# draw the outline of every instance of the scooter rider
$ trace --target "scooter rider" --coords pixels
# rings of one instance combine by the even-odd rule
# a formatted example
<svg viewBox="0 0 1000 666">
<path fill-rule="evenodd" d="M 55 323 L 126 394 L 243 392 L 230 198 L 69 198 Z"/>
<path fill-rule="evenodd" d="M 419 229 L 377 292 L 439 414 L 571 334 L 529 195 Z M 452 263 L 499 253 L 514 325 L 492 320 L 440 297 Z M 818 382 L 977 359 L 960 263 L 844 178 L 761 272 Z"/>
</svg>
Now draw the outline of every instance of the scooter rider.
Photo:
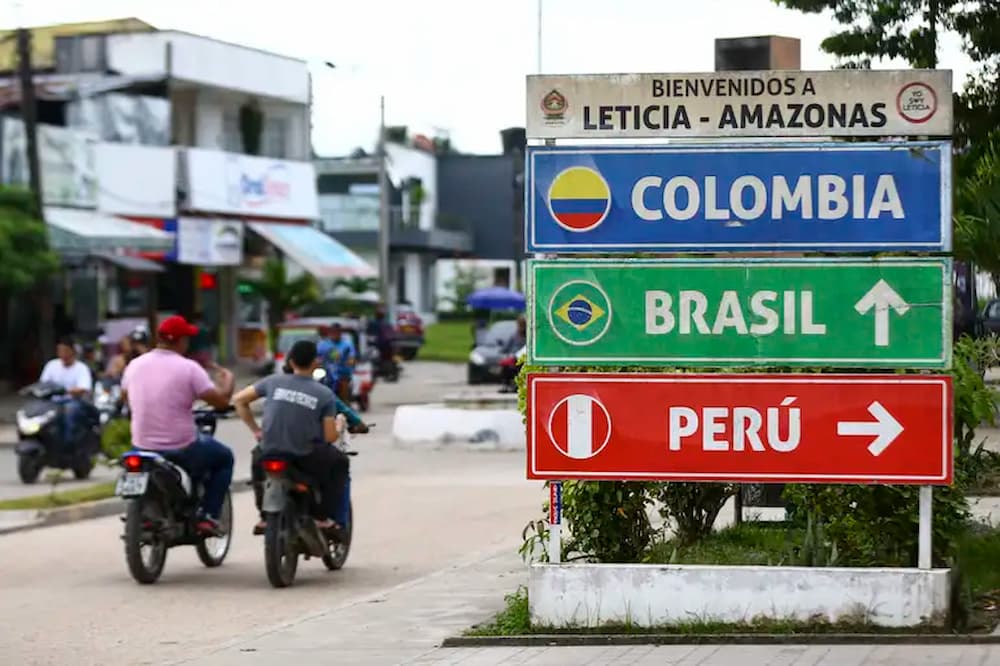
<svg viewBox="0 0 1000 666">
<path fill-rule="evenodd" d="M 161 323 L 157 331 L 157 347 L 132 360 L 126 367 L 122 381 L 123 399 L 130 407 L 132 419 L 132 438 L 134 448 L 157 451 L 183 467 L 194 479 L 205 478 L 205 491 L 196 528 L 203 534 L 220 534 L 219 520 L 226 491 L 231 483 L 234 460 L 232 450 L 213 438 L 197 433 L 192 416 L 192 406 L 198 398 L 218 409 L 228 408 L 233 389 L 233 374 L 225 369 L 220 369 L 219 375 L 221 386 L 217 387 L 202 367 L 184 356 L 191 338 L 198 330 L 181 316 L 170 316 Z"/>
<path fill-rule="evenodd" d="M 64 337 L 58 341 L 56 349 L 57 358 L 48 361 L 42 371 L 39 381 L 60 385 L 72 399 L 65 403 L 63 415 L 63 436 L 67 443 L 76 441 L 80 423 L 84 420 L 86 413 L 95 409 L 86 400 L 93 390 L 93 378 L 90 368 L 77 358 L 75 343 L 72 338 Z"/>
<path fill-rule="evenodd" d="M 298 467 L 318 482 L 322 501 L 321 506 L 314 507 L 314 519 L 323 530 L 343 527 L 330 518 L 340 514 L 349 468 L 348 456 L 333 444 L 339 437 L 336 422 L 338 411 L 344 411 L 352 431 L 367 431 L 366 427 L 355 414 L 340 401 L 329 388 L 313 380 L 311 372 L 321 365 L 315 342 L 300 340 L 293 345 L 288 355 L 288 366 L 285 374 L 268 377 L 236 394 L 234 401 L 238 414 L 261 444 L 253 450 L 252 473 L 256 505 L 260 512 L 263 495 L 263 473 L 260 462 L 264 454 L 282 453 L 292 458 Z M 263 429 L 259 427 L 249 405 L 261 397 L 268 398 L 264 408 Z M 254 534 L 261 534 L 265 526 L 263 519 L 254 526 Z"/>
</svg>

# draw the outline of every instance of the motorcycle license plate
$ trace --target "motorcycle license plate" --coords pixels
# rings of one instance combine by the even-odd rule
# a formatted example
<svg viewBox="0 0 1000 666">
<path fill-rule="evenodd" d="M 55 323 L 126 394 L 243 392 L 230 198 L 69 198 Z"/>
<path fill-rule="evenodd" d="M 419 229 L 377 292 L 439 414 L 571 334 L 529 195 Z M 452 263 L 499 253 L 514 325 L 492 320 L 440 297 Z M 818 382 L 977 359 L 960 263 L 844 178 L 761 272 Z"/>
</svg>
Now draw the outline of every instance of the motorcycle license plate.
<svg viewBox="0 0 1000 666">
<path fill-rule="evenodd" d="M 148 485 L 149 477 L 149 472 L 140 472 L 138 473 L 126 473 L 118 479 L 116 486 L 115 494 L 124 497 L 132 497 L 144 495 Z"/>
</svg>

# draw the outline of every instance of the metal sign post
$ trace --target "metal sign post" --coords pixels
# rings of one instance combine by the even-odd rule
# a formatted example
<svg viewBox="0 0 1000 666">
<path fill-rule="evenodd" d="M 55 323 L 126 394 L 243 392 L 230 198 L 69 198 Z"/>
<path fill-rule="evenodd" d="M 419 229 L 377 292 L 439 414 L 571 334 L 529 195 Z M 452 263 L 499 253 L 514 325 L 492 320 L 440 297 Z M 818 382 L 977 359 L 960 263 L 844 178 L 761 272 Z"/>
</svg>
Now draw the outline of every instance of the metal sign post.
<svg viewBox="0 0 1000 666">
<path fill-rule="evenodd" d="M 548 557 L 549 563 L 557 563 L 561 562 L 561 524 L 562 502 L 562 481 L 551 481 L 549 484 L 550 498 L 549 505 L 549 538 L 547 543 L 548 549 Z"/>
</svg>

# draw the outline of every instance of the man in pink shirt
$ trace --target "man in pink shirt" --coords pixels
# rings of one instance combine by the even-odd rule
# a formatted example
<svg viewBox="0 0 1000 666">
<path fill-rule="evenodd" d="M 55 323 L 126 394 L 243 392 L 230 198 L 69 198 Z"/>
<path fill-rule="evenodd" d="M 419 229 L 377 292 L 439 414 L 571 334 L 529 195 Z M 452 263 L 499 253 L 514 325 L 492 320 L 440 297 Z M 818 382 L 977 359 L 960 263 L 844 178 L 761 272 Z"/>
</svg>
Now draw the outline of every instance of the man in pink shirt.
<svg viewBox="0 0 1000 666">
<path fill-rule="evenodd" d="M 205 480 L 205 490 L 197 528 L 202 533 L 217 533 L 220 527 L 218 522 L 226 492 L 231 482 L 234 462 L 232 450 L 213 438 L 197 433 L 191 409 L 198 398 L 218 409 L 228 408 L 233 390 L 233 374 L 220 367 L 220 387 L 216 386 L 198 363 L 185 357 L 191 337 L 197 333 L 197 328 L 179 316 L 171 316 L 161 323 L 157 332 L 157 347 L 133 360 L 126 368 L 122 380 L 123 393 L 130 407 L 132 421 L 131 430 L 133 446 L 138 449 L 157 451 L 183 467 L 196 480 Z"/>
</svg>

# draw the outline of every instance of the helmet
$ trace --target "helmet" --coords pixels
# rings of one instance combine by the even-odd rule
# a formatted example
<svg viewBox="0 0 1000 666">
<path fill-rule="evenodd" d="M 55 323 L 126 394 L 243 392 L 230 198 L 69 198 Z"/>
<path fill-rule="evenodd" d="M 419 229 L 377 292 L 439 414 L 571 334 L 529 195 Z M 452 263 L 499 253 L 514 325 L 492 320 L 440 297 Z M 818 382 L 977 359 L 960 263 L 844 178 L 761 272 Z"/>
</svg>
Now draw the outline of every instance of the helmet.
<svg viewBox="0 0 1000 666">
<path fill-rule="evenodd" d="M 149 335 L 145 328 L 141 327 L 137 327 L 128 335 L 131 341 L 147 345 L 149 344 Z"/>
</svg>

